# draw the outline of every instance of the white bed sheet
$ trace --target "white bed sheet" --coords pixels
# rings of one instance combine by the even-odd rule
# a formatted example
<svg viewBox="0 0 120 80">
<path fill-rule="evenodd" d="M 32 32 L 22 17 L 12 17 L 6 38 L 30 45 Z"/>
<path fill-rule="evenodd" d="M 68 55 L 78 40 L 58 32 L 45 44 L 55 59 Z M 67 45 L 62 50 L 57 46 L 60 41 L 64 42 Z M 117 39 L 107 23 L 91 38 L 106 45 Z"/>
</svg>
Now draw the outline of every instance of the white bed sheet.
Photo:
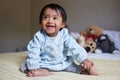
<svg viewBox="0 0 120 80">
<path fill-rule="evenodd" d="M 99 59 L 112 60 L 120 60 L 120 54 L 114 54 L 106 53 L 98 54 L 92 53 L 88 53 L 88 58 L 95 59 Z"/>
</svg>

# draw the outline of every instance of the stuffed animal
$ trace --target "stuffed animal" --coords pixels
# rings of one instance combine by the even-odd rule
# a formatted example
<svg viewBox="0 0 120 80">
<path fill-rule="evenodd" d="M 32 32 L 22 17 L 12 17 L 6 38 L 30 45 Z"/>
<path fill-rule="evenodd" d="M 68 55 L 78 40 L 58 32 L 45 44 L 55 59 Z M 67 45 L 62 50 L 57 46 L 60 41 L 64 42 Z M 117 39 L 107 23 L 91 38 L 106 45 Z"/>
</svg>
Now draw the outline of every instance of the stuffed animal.
<svg viewBox="0 0 120 80">
<path fill-rule="evenodd" d="M 75 32 L 71 32 L 70 34 L 77 42 L 80 46 L 84 47 L 85 43 L 85 39 L 84 36 L 79 34 L 80 33 Z"/>
<path fill-rule="evenodd" d="M 95 48 L 95 53 L 120 53 L 118 49 L 115 47 L 114 43 L 109 37 L 107 34 L 103 34 L 101 35 L 95 40 L 97 45 L 96 50 Z"/>
<path fill-rule="evenodd" d="M 78 33 L 74 32 L 71 32 L 70 35 L 76 40 L 79 45 L 85 49 L 88 53 L 92 53 L 95 49 L 96 48 L 96 44 L 93 40 L 89 39 L 90 40 L 85 41 L 85 34 L 87 33 L 83 32 Z"/>
<path fill-rule="evenodd" d="M 95 41 L 98 37 L 99 36 L 102 34 L 103 34 L 103 29 L 98 26 L 94 25 L 90 25 L 92 26 L 88 26 L 84 32 L 81 33 L 84 35 L 85 39 L 85 46 L 84 47 L 88 53 L 93 53 L 95 50 L 97 45 Z"/>
<path fill-rule="evenodd" d="M 85 49 L 88 53 L 92 53 L 96 47 L 96 43 L 91 40 L 86 42 L 85 39 L 85 33 L 83 32 L 78 33 L 74 32 L 71 32 L 70 35 L 76 40 L 79 45 Z"/>
<path fill-rule="evenodd" d="M 83 47 L 85 46 L 85 37 L 82 35 L 80 35 L 76 40 L 79 45 Z"/>
<path fill-rule="evenodd" d="M 92 26 L 88 26 L 85 31 L 86 32 L 85 36 L 86 38 L 86 42 L 89 38 L 90 39 L 94 40 L 98 38 L 98 36 L 99 36 L 104 33 L 103 32 L 102 28 L 100 28 L 100 27 L 95 25 L 90 25 Z"/>
<path fill-rule="evenodd" d="M 93 53 L 96 48 L 96 43 L 93 41 L 89 41 L 87 42 L 86 42 L 84 47 L 87 52 L 89 53 Z"/>
<path fill-rule="evenodd" d="M 80 37 L 76 39 L 79 45 L 81 45 L 84 49 L 85 47 L 85 49 L 88 53 L 92 53 L 95 49 L 96 47 L 96 43 L 91 39 L 90 39 L 86 41 L 85 38 L 85 34 L 87 33 L 83 32 L 78 33 L 80 34 Z"/>
</svg>

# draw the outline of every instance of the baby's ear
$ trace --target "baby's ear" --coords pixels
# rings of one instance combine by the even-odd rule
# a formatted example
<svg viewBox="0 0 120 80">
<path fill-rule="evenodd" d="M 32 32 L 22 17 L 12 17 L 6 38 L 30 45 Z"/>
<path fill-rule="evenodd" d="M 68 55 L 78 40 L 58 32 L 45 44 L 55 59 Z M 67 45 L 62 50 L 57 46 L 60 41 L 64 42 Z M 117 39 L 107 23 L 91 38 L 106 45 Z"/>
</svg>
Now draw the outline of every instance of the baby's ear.
<svg viewBox="0 0 120 80">
<path fill-rule="evenodd" d="M 63 28 L 67 25 L 64 24 L 62 24 L 61 28 Z"/>
<path fill-rule="evenodd" d="M 62 24 L 62 28 L 65 27 L 66 27 L 66 22 L 63 22 Z"/>
</svg>

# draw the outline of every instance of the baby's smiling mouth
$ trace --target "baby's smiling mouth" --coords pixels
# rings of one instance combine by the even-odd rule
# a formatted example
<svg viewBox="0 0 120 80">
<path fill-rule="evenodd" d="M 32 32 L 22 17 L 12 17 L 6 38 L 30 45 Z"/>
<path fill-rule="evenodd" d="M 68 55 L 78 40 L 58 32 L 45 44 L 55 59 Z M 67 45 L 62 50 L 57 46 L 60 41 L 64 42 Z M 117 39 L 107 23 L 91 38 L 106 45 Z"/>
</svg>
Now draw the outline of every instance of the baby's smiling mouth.
<svg viewBox="0 0 120 80">
<path fill-rule="evenodd" d="M 56 26 L 50 25 L 46 25 L 47 28 L 54 28 Z"/>
</svg>

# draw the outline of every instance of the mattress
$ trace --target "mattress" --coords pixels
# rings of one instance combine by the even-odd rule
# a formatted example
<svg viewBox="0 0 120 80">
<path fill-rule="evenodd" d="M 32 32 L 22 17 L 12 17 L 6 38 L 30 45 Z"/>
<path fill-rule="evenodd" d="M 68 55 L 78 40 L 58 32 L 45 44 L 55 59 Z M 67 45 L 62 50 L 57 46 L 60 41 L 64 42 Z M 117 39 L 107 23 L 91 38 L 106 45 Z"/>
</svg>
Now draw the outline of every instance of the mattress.
<svg viewBox="0 0 120 80">
<path fill-rule="evenodd" d="M 54 74 L 44 77 L 26 77 L 26 75 L 25 74 L 20 72 L 19 69 L 20 65 L 23 60 L 24 58 L 25 60 L 26 54 L 28 52 L 12 52 L 10 53 L 0 53 L 0 80 L 120 80 L 120 58 L 116 59 L 104 58 L 98 58 L 93 55 L 95 57 L 88 56 L 88 58 L 94 62 L 100 74 L 99 76 L 84 75 L 80 74 L 73 73 L 67 72 L 51 72 Z M 118 56 L 113 56 L 116 57 Z"/>
</svg>

